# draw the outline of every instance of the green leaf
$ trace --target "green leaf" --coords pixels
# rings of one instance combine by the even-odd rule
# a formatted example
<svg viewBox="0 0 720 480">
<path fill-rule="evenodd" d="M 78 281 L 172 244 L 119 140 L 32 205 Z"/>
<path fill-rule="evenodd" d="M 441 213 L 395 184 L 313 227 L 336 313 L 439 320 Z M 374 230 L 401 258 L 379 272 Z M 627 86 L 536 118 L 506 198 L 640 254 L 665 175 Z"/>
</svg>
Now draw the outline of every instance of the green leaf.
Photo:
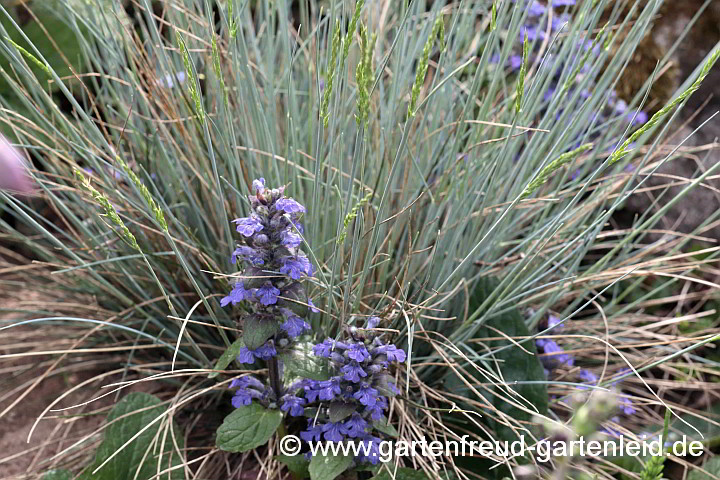
<svg viewBox="0 0 720 480">
<path fill-rule="evenodd" d="M 501 350 L 494 354 L 494 360 L 488 361 L 486 367 L 496 365 L 502 378 L 510 385 L 515 381 L 538 381 L 538 384 L 524 384 L 492 389 L 499 395 L 517 399 L 521 397 L 533 404 L 540 414 L 548 413 L 548 395 L 543 368 L 538 358 L 534 342 L 528 341 L 522 343 L 522 348 L 514 345 L 508 340 L 493 340 L 482 343 L 489 350 Z M 516 308 L 487 321 L 483 327 L 479 329 L 476 338 L 498 337 L 500 332 L 509 337 L 528 337 L 530 333 L 522 315 Z M 475 311 L 497 286 L 499 281 L 493 278 L 482 278 L 473 293 L 470 303 L 470 312 Z M 515 407 L 499 396 L 493 394 L 492 399 L 494 407 L 520 422 L 531 422 L 531 414 Z M 453 373 L 448 373 L 445 388 L 461 396 L 473 396 L 468 387 Z M 486 419 L 486 423 L 493 429 L 501 440 L 514 441 L 518 439 L 517 434 L 510 428 L 491 419 Z M 474 368 L 466 364 L 462 366 L 469 372 L 473 372 Z M 511 388 L 519 395 L 512 395 L 507 392 Z M 478 374 L 477 381 L 483 381 Z M 488 351 L 483 348 L 482 353 Z"/>
<path fill-rule="evenodd" d="M 353 456 L 335 455 L 322 455 L 318 454 L 313 456 L 310 462 L 309 469 L 310 476 L 312 480 L 333 480 L 345 471 L 351 464 L 353 460 Z"/>
<path fill-rule="evenodd" d="M 703 465 L 702 469 L 695 468 L 688 474 L 687 480 L 713 480 L 712 475 L 716 477 L 720 477 L 720 457 L 716 456 L 711 458 Z"/>
<path fill-rule="evenodd" d="M 67 470 L 61 469 L 59 470 L 53 470 L 46 472 L 42 479 L 43 480 L 72 480 L 72 473 Z"/>
<path fill-rule="evenodd" d="M 316 407 L 306 407 L 304 410 L 303 416 L 307 418 L 316 418 L 320 409 Z"/>
<path fill-rule="evenodd" d="M 365 463 L 361 463 L 361 464 L 353 468 L 352 471 L 363 472 L 370 472 L 373 476 L 377 474 L 381 469 L 383 467 L 383 463 L 379 463 L 375 465 Z"/>
<path fill-rule="evenodd" d="M 309 312 L 308 299 L 306 291 L 302 284 L 296 281 L 281 291 L 281 296 L 277 301 L 277 306 L 280 307 L 287 308 L 297 315 L 303 318 L 307 316 Z"/>
<path fill-rule="evenodd" d="M 302 478 L 306 478 L 310 475 L 309 472 L 309 461 L 302 455 L 289 456 L 287 455 L 277 455 L 273 458 L 287 466 L 288 470 L 296 476 Z"/>
<path fill-rule="evenodd" d="M 331 422 L 338 422 L 343 420 L 351 415 L 356 409 L 356 405 L 347 403 L 340 401 L 336 401 L 329 404 L 329 417 Z"/>
<path fill-rule="evenodd" d="M 216 445 L 222 450 L 233 452 L 245 452 L 264 444 L 270 439 L 282 421 L 283 415 L 281 411 L 267 409 L 256 403 L 251 404 L 234 410 L 224 421 L 217 431 Z"/>
<path fill-rule="evenodd" d="M 283 353 L 279 355 L 284 364 L 284 374 L 286 383 L 289 384 L 299 378 L 307 378 L 319 381 L 328 380 L 330 377 L 327 360 L 316 356 L 312 352 L 313 343 L 309 342 L 298 342 L 292 351 Z"/>
<path fill-rule="evenodd" d="M 401 467 L 396 470 L 390 465 L 389 468 L 394 472 L 394 477 L 386 468 L 377 475 L 371 478 L 373 480 L 428 480 L 428 478 L 424 472 L 414 469 Z"/>
<path fill-rule="evenodd" d="M 256 315 L 249 315 L 244 319 L 243 336 L 243 340 L 248 349 L 254 350 L 265 344 L 268 339 L 275 335 L 278 331 L 278 325 L 274 319 L 263 318 Z"/>
<path fill-rule="evenodd" d="M 673 421 L 670 429 L 672 433 L 669 440 L 674 441 L 684 435 L 690 440 L 699 440 L 713 445 L 720 442 L 720 427 L 715 422 L 720 422 L 720 403 L 711 406 L 706 411 L 702 413 L 702 417 L 687 414 L 680 416 L 684 422 L 676 418 Z M 695 429 L 701 432 L 702 437 L 699 435 Z M 692 425 L 692 427 L 687 425 L 688 424 Z"/>
<path fill-rule="evenodd" d="M 220 357 L 216 363 L 213 370 L 225 370 L 235 358 L 239 353 L 240 350 L 244 345 L 243 339 L 239 339 L 234 342 L 228 348 Z M 216 371 L 212 371 L 208 376 L 208 378 L 213 378 L 219 375 L 220 372 Z"/>
<path fill-rule="evenodd" d="M 179 427 L 173 422 L 171 430 L 165 421 L 159 420 L 123 449 L 119 451 L 122 446 L 141 430 L 165 412 L 167 408 L 157 397 L 146 393 L 135 392 L 125 396 L 111 411 L 107 420 L 110 425 L 105 431 L 104 439 L 96 452 L 95 461 L 79 476 L 80 480 L 107 480 L 128 479 L 147 480 L 154 478 L 165 480 L 185 479 L 183 468 L 178 468 L 157 476 L 158 472 L 185 463 L 178 452 L 184 448 L 184 441 Z M 95 470 L 114 454 L 113 458 L 94 474 Z"/>
<path fill-rule="evenodd" d="M 393 425 L 388 423 L 387 418 L 383 417 L 383 419 L 373 422 L 373 427 L 377 430 L 396 439 L 399 435 L 399 433 Z"/>
</svg>

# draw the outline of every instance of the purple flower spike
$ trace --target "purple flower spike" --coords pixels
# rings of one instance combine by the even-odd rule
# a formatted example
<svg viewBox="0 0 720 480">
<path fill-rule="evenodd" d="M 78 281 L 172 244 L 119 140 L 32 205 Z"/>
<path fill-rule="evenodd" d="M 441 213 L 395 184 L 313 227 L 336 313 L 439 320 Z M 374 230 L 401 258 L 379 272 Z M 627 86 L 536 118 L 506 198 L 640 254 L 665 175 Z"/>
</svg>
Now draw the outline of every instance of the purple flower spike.
<svg viewBox="0 0 720 480">
<path fill-rule="evenodd" d="M 273 286 L 271 282 L 266 282 L 262 287 L 258 288 L 256 292 L 256 296 L 261 303 L 266 306 L 273 305 L 277 303 L 277 299 L 280 294 L 280 290 Z"/>
<path fill-rule="evenodd" d="M 305 207 L 293 199 L 291 198 L 281 198 L 275 202 L 275 208 L 280 211 L 283 211 L 287 213 L 300 213 L 305 212 Z"/>
<path fill-rule="evenodd" d="M 278 355 L 278 350 L 284 351 L 292 349 L 294 340 L 312 328 L 303 314 L 299 316 L 291 310 L 278 305 L 283 291 L 287 291 L 292 298 L 308 298 L 303 283 L 297 281 L 313 275 L 313 266 L 301 248 L 303 227 L 298 221 L 305 209 L 300 203 L 284 196 L 285 187 L 269 188 L 263 177 L 253 180 L 248 197 L 251 212 L 245 217 L 234 220 L 241 237 L 231 256 L 231 263 L 238 265 L 238 277 L 254 279 L 237 282 L 228 296 L 220 300 L 223 306 L 247 300 L 253 301 L 247 307 L 244 315 L 247 320 L 253 316 L 279 326 L 260 347 L 252 350 L 242 346 L 237 356 L 238 363 L 253 364 L 258 360 L 267 362 Z M 341 393 L 340 380 L 323 385 L 305 378 L 289 386 L 278 386 L 283 392 L 249 380 L 233 381 L 231 387 L 237 389 L 233 402 L 235 406 L 249 405 L 253 398 L 260 398 L 265 406 L 278 407 L 292 416 L 302 416 L 306 402 L 333 398 Z M 252 322 L 246 323 L 246 327 L 252 328 Z M 273 273 L 269 277 L 262 272 Z M 310 431 L 311 436 L 320 436 Z M 255 346 L 246 338 L 249 345 Z M 245 286 L 259 287 L 250 289 Z"/>
<path fill-rule="evenodd" d="M 576 4 L 576 0 L 552 0 L 552 6 L 554 7 L 573 6 Z"/>
<path fill-rule="evenodd" d="M 264 227 L 260 219 L 253 215 L 250 217 L 245 217 L 234 220 L 237 226 L 237 231 L 245 237 L 251 237 L 255 233 L 261 231 Z"/>
</svg>

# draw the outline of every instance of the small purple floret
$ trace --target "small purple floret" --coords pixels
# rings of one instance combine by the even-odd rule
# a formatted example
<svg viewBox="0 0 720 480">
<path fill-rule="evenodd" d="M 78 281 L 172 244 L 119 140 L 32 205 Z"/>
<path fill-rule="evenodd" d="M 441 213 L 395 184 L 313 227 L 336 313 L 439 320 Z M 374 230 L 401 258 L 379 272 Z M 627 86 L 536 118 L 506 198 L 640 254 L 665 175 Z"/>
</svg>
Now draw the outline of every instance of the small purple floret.
<svg viewBox="0 0 720 480">
<path fill-rule="evenodd" d="M 406 357 L 404 350 L 398 348 L 392 344 L 389 344 L 378 347 L 373 351 L 381 354 L 385 354 L 389 361 L 393 361 L 401 363 L 405 361 Z"/>
<path fill-rule="evenodd" d="M 262 193 L 265 189 L 265 179 L 261 177 L 261 178 L 257 179 L 252 182 L 252 186 L 253 190 L 257 193 Z"/>
<path fill-rule="evenodd" d="M 370 407 L 374 406 L 376 404 L 378 396 L 378 391 L 372 387 L 368 384 L 364 383 L 361 387 L 353 396 L 356 399 L 363 405 Z"/>
<path fill-rule="evenodd" d="M 277 299 L 280 294 L 280 290 L 272 285 L 270 282 L 266 282 L 262 287 L 258 288 L 256 292 L 256 296 L 261 303 L 266 306 L 273 305 L 277 303 Z"/>
<path fill-rule="evenodd" d="M 281 198 L 275 202 L 275 208 L 280 211 L 284 211 L 286 213 L 300 213 L 305 212 L 305 207 L 293 199 L 291 198 Z"/>
<path fill-rule="evenodd" d="M 257 358 L 264 360 L 267 360 L 277 355 L 277 352 L 273 344 L 267 343 L 253 351 L 253 355 Z"/>
<path fill-rule="evenodd" d="M 350 363 L 352 364 L 347 364 L 342 367 L 341 371 L 345 380 L 357 383 L 360 382 L 360 377 L 367 377 L 367 373 L 359 365 Z"/>
<path fill-rule="evenodd" d="M 306 275 L 308 276 L 312 276 L 312 266 L 307 257 L 299 255 L 295 257 L 286 257 L 282 260 L 283 264 L 280 269 L 280 272 L 289 276 L 296 281 Z"/>
<path fill-rule="evenodd" d="M 281 329 L 283 329 L 287 333 L 290 338 L 295 338 L 299 336 L 305 332 L 310 330 L 311 326 L 305 321 L 300 317 L 292 315 L 281 325 Z"/>
<path fill-rule="evenodd" d="M 363 362 L 370 359 L 370 355 L 365 347 L 363 343 L 356 343 L 351 345 L 347 350 L 347 354 L 349 358 L 358 362 Z"/>
<path fill-rule="evenodd" d="M 302 416 L 304 412 L 304 405 L 306 404 L 306 400 L 297 396 L 288 394 L 282 397 L 282 401 L 281 410 L 287 412 L 292 416 Z"/>
<path fill-rule="evenodd" d="M 329 441 L 338 442 L 343 441 L 343 429 L 341 424 L 332 422 L 329 422 L 321 426 L 324 433 L 324 438 Z"/>
<path fill-rule="evenodd" d="M 234 305 L 242 301 L 251 299 L 253 296 L 253 291 L 244 288 L 244 283 L 241 281 L 235 284 L 233 289 L 228 296 L 221 299 L 221 306 L 224 307 L 231 303 Z"/>
<path fill-rule="evenodd" d="M 250 217 L 245 217 L 234 220 L 237 226 L 237 231 L 241 234 L 246 237 L 251 237 L 255 233 L 260 231 L 264 229 L 262 222 L 255 215 Z"/>
<path fill-rule="evenodd" d="M 254 364 L 255 360 L 255 357 L 251 351 L 246 347 L 242 347 L 239 352 L 236 358 L 239 363 L 246 364 Z"/>
<path fill-rule="evenodd" d="M 361 417 L 358 413 L 353 413 L 351 417 L 344 422 L 343 426 L 346 433 L 350 438 L 356 438 L 366 434 L 365 430 L 368 426 L 368 422 Z"/>
</svg>

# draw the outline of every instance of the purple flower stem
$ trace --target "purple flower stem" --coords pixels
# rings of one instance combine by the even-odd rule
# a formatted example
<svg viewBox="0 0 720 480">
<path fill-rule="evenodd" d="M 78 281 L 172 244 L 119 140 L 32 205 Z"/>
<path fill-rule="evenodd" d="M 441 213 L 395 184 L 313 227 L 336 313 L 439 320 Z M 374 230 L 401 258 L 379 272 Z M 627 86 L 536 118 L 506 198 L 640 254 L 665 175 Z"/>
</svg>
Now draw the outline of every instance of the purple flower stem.
<svg viewBox="0 0 720 480">
<path fill-rule="evenodd" d="M 272 356 L 267 362 L 270 385 L 276 395 L 276 399 L 280 399 L 284 393 L 282 386 L 282 380 L 280 377 L 280 371 L 277 356 Z"/>
</svg>

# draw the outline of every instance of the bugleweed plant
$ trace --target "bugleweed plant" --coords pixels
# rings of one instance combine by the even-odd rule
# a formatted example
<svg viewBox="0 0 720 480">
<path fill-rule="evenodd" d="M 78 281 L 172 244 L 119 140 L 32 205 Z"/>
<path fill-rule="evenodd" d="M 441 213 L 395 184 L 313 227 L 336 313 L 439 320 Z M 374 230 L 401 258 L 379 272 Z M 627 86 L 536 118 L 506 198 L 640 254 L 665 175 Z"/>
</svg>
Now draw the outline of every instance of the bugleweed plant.
<svg viewBox="0 0 720 480">
<path fill-rule="evenodd" d="M 654 192 L 655 206 L 621 226 L 615 216 L 660 166 L 681 156 L 704 155 L 668 135 L 678 113 L 717 60 L 717 48 L 680 87 L 671 103 L 644 119 L 646 89 L 621 102 L 614 92 L 617 81 L 661 8 L 663 1 L 526 1 L 426 2 L 178 0 L 152 1 L 58 0 L 34 22 L 53 21 L 71 33 L 78 50 L 58 64 L 64 45 L 41 46 L 22 29 L 17 9 L 2 8 L 3 121 L 8 137 L 33 160 L 34 196 L 1 192 L 4 334 L 8 340 L 8 386 L 0 395 L 0 419 L 21 406 L 45 378 L 81 374 L 81 379 L 48 403 L 37 422 L 51 415 L 65 423 L 42 442 L 53 451 L 34 462 L 31 471 L 94 478 L 314 478 L 503 478 L 516 466 L 531 464 L 534 476 L 553 469 L 530 456 L 394 455 L 387 464 L 374 455 L 310 456 L 307 441 L 361 442 L 373 449 L 382 438 L 407 441 L 516 440 L 532 444 L 544 435 L 538 424 L 573 422 L 568 394 L 604 390 L 620 408 L 598 427 L 608 436 L 661 433 L 666 406 L 673 411 L 670 432 L 697 435 L 701 402 L 685 405 L 686 394 L 711 390 L 707 377 L 717 372 L 717 359 L 696 354 L 716 338 L 704 321 L 712 309 L 705 291 L 718 247 L 693 251 L 717 218 L 709 218 L 694 235 L 678 234 L 659 224 L 666 209 L 717 172 L 718 164 L 683 182 L 679 195 L 666 187 Z M 618 470 L 642 472 L 647 462 L 630 465 L 597 460 L 583 463 L 582 470 L 608 475 Z M 292 458 L 279 450 L 289 434 L 302 438 L 300 454 Z M 72 419 L 108 411 L 107 422 L 82 426 Z M 581 470 L 562 462 L 562 472 L 575 476 Z M 649 233 L 664 233 L 663 241 L 650 242 Z M 661 73 L 672 52 L 657 64 Z"/>
</svg>

